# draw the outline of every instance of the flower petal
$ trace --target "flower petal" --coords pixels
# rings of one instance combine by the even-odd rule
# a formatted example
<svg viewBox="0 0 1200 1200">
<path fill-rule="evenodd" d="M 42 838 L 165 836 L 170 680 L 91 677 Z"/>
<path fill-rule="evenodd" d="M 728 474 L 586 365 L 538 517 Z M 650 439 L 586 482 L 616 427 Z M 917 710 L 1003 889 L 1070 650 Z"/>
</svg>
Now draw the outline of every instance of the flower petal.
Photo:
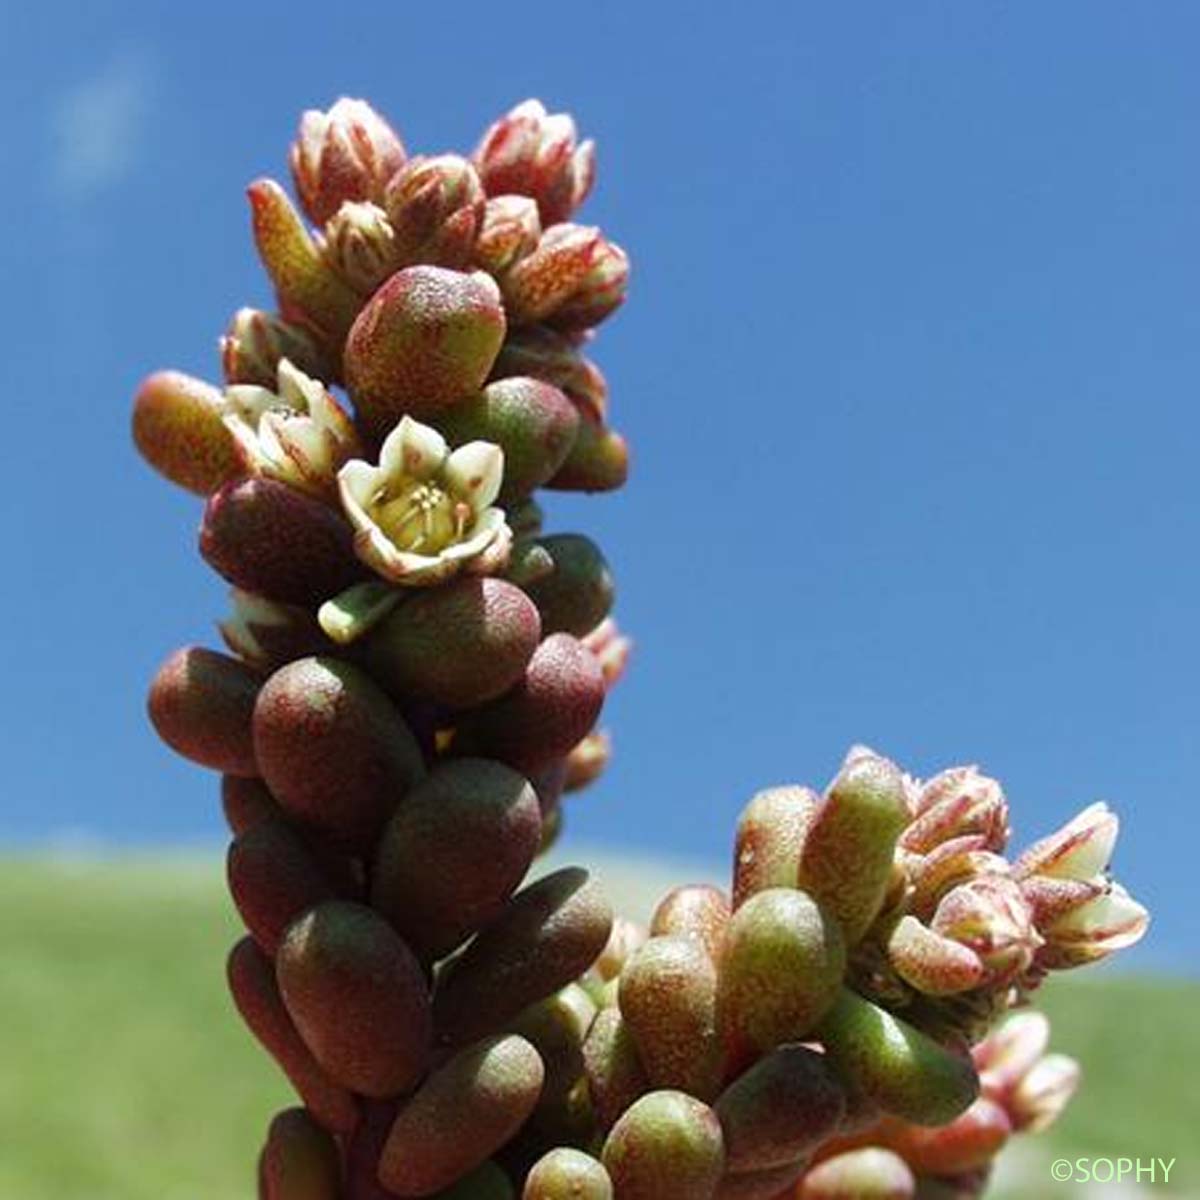
<svg viewBox="0 0 1200 1200">
<path fill-rule="evenodd" d="M 503 478 L 504 452 L 498 445 L 484 441 L 473 441 L 457 448 L 451 453 L 443 468 L 443 477 L 452 492 L 459 498 L 469 502 L 474 513 L 479 514 L 492 504 L 499 492 Z"/>
<path fill-rule="evenodd" d="M 406 415 L 386 438 L 381 449 L 380 468 L 390 479 L 403 476 L 422 481 L 432 478 L 446 459 L 447 446 L 442 434 Z"/>
</svg>

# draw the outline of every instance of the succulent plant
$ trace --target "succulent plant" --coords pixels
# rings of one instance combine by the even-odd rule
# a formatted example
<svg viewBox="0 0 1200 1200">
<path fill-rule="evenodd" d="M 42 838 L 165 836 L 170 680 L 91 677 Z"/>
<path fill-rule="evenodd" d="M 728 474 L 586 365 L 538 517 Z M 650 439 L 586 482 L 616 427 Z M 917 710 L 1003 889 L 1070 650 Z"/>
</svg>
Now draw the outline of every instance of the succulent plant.
<svg viewBox="0 0 1200 1200">
<path fill-rule="evenodd" d="M 220 344 L 224 388 L 169 370 L 149 376 L 134 398 L 134 439 L 148 463 L 174 483 L 205 497 L 200 554 L 232 587 L 232 611 L 218 626 L 229 653 L 189 646 L 168 657 L 150 686 L 149 717 L 168 746 L 221 776 L 230 894 L 248 933 L 229 954 L 226 978 L 238 1012 L 300 1099 L 268 1123 L 257 1178 L 262 1200 L 785 1200 L 980 1195 L 1006 1141 L 1052 1123 L 1079 1082 L 1078 1065 L 1048 1050 L 1049 1025 L 1025 1004 L 1048 972 L 1098 960 L 1139 940 L 1149 916 L 1109 875 L 1118 819 L 1100 804 L 1009 861 L 1009 805 L 999 784 L 968 765 L 917 782 L 875 751 L 855 746 L 826 789 L 787 784 L 755 794 L 736 825 L 729 888 L 687 883 L 668 891 L 644 925 L 619 912 L 581 866 L 539 875 L 533 865 L 561 829 L 566 798 L 602 775 L 614 749 L 601 708 L 629 662 L 631 643 L 613 620 L 614 578 L 602 549 L 582 533 L 546 532 L 538 489 L 607 491 L 625 482 L 629 452 L 610 420 L 606 381 L 581 348 L 626 296 L 628 258 L 597 229 L 573 221 L 594 179 L 594 150 L 568 117 L 526 100 L 489 127 L 473 156 L 409 156 L 395 130 L 362 100 L 304 114 L 289 160 L 300 206 L 270 179 L 251 184 L 252 228 L 279 310 L 239 309 Z"/>
</svg>

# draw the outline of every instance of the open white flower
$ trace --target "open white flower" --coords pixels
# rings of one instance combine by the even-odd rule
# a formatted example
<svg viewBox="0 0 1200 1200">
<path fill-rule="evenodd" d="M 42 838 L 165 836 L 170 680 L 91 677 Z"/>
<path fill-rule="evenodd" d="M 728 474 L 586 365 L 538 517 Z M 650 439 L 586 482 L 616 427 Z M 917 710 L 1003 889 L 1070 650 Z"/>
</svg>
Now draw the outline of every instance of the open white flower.
<svg viewBox="0 0 1200 1200">
<path fill-rule="evenodd" d="M 322 498 L 335 497 L 337 471 L 347 460 L 362 450 L 350 419 L 322 383 L 310 378 L 284 357 L 278 364 L 276 392 L 256 385 L 233 385 L 226 388 L 224 422 L 232 435 L 245 469 L 252 474 L 271 477 Z"/>
<path fill-rule="evenodd" d="M 502 448 L 484 441 L 469 442 L 451 452 L 439 432 L 405 416 L 383 443 L 378 467 L 356 458 L 346 463 L 337 475 L 343 507 L 355 530 L 355 548 L 360 558 L 382 576 L 401 586 L 425 586 L 443 581 L 462 570 L 485 575 L 504 566 L 512 540 L 503 510 L 491 506 L 501 487 L 504 460 Z"/>
</svg>

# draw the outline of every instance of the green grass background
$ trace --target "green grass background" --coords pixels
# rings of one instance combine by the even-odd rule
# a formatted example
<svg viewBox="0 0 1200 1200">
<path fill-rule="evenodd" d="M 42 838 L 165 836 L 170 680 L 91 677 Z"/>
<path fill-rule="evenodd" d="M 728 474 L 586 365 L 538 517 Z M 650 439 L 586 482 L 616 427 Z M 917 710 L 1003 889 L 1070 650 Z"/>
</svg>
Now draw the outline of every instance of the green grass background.
<svg viewBox="0 0 1200 1200">
<path fill-rule="evenodd" d="M 242 1200 L 253 1196 L 252 1169 L 265 1123 L 274 1111 L 292 1102 L 286 1086 L 238 1023 L 224 988 L 223 957 L 239 933 L 215 858 L 44 859 L 0 858 L 0 1200 Z M 1200 984 L 1125 977 L 1106 970 L 1057 981 L 1045 989 L 1043 1006 L 1055 1022 L 1054 1047 L 1078 1057 L 1085 1066 L 1085 1086 L 1062 1122 L 1049 1135 L 1021 1140 L 1011 1150 L 996 1194 L 1034 1198 L 1129 1195 L 1120 1189 L 1051 1183 L 1048 1164 L 1058 1156 L 1177 1158 L 1169 1187 L 1148 1189 L 1150 1195 L 1200 1195 Z M 663 870 L 612 862 L 605 876 L 611 894 L 638 915 L 662 881 Z"/>
</svg>

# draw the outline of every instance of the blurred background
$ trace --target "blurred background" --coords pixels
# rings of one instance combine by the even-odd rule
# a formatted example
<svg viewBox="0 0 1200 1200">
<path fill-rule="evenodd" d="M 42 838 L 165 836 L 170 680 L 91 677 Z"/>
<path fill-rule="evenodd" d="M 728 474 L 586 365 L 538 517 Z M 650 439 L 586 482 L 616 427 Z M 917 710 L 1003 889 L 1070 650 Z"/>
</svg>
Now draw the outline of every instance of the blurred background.
<svg viewBox="0 0 1200 1200">
<path fill-rule="evenodd" d="M 909 3 L 682 5 L 118 4 L 0 3 L 0 201 L 5 437 L 0 730 L 0 1200 L 249 1196 L 246 1169 L 268 1110 L 287 1094 L 234 1023 L 219 976 L 233 926 L 222 892 L 217 782 L 158 745 L 144 716 L 144 688 L 160 659 L 182 642 L 215 643 L 226 590 L 194 554 L 199 503 L 150 474 L 128 441 L 129 401 L 141 376 L 166 365 L 217 379 L 216 340 L 235 307 L 270 303 L 249 235 L 244 184 L 263 174 L 286 178 L 286 151 L 302 109 L 361 95 L 391 118 L 412 151 L 470 150 L 491 119 L 528 95 L 570 110 L 599 146 L 599 185 L 582 213 L 632 253 L 632 297 L 594 344 L 635 457 L 632 483 L 617 496 L 553 501 L 549 525 L 589 533 L 607 551 L 619 581 L 618 619 L 637 642 L 632 670 L 605 710 L 617 755 L 603 782 L 569 805 L 562 854 L 607 862 L 618 896 L 634 911 L 660 883 L 725 871 L 735 816 L 757 787 L 793 780 L 823 786 L 852 742 L 865 741 L 920 775 L 972 761 L 1004 781 L 1021 845 L 1103 798 L 1124 818 L 1115 870 L 1155 916 L 1147 941 L 1113 970 L 1048 993 L 1060 1049 L 1083 1054 L 1091 1079 L 1053 1143 L 1095 1155 L 1177 1155 L 1176 1191 L 1200 1186 L 1193 1132 L 1200 1102 L 1180 1063 L 1199 1065 L 1196 896 L 1200 561 L 1196 551 L 1200 357 L 1200 8 L 1186 1 L 1061 0 L 1055 6 Z M 1052 1195 L 1050 1143 L 1028 1143 L 1011 1187 L 1024 1196 Z"/>
</svg>

